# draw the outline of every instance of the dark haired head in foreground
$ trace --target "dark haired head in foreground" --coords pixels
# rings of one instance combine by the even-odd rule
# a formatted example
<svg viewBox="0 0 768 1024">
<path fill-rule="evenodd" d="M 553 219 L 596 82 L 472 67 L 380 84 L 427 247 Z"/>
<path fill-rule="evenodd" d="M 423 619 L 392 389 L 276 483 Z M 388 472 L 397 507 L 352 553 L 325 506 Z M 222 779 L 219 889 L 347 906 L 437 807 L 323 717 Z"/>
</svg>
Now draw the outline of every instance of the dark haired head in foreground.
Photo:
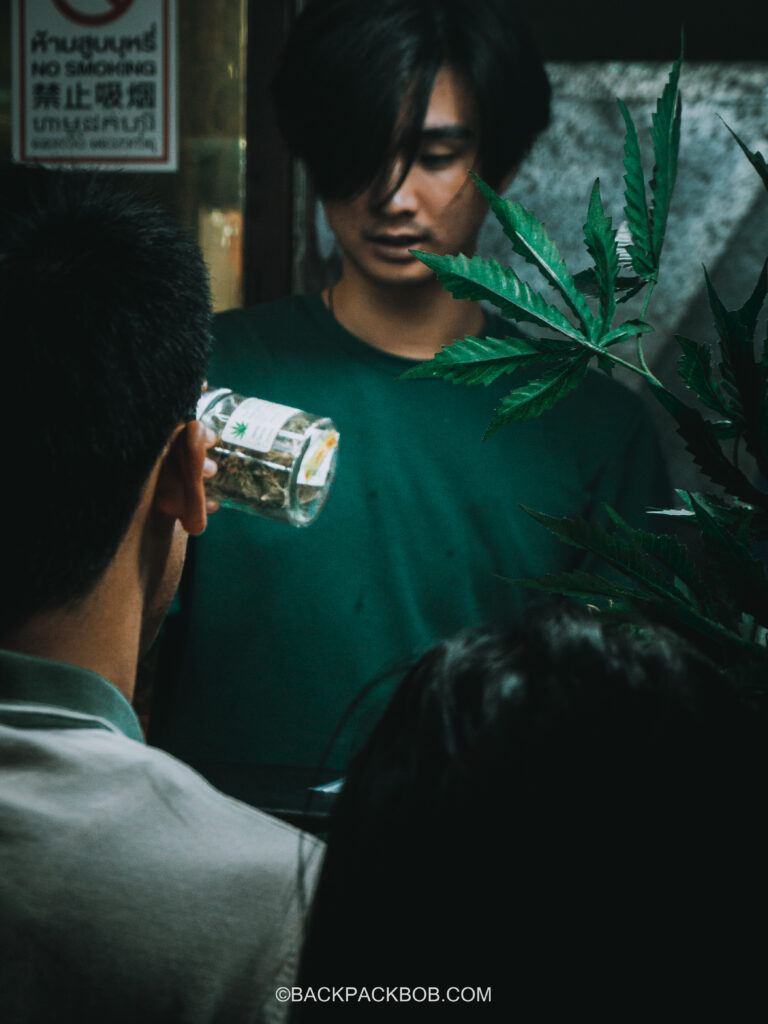
<svg viewBox="0 0 768 1024">
<path fill-rule="evenodd" d="M 466 634 L 435 647 L 409 672 L 369 742 L 353 762 L 335 811 L 302 970 L 304 985 L 419 986 L 492 988 L 491 1004 L 431 1005 L 436 1019 L 511 1020 L 510 1010 L 541 1013 L 586 1010 L 624 1020 L 628 1008 L 704 991 L 737 951 L 743 956 L 759 918 L 756 883 L 765 773 L 765 746 L 757 712 L 698 655 L 668 631 L 564 607 L 535 617 L 504 635 Z M 368 1020 L 366 1004 L 331 1008 L 329 1019 Z M 409 1006 L 389 1006 L 393 1020 L 408 1015 Z M 409 1007 L 417 1020 L 431 1009 L 424 1004 Z M 322 1015 L 305 1006 L 309 1020 Z"/>
<path fill-rule="evenodd" d="M 466 86 L 476 113 L 477 171 L 495 188 L 515 168 L 549 120 L 549 84 L 534 42 L 511 0 L 312 0 L 294 23 L 273 88 L 279 126 L 292 154 L 305 160 L 319 195 L 325 200 L 347 200 L 369 187 L 400 153 L 405 158 L 400 171 L 403 179 L 421 144 L 423 121 L 439 69 L 450 68 Z"/>
<path fill-rule="evenodd" d="M 210 346 L 210 304 L 206 270 L 197 245 L 164 210 L 149 206 L 97 174 L 8 165 L 0 169 L 0 305 L 5 423 L 12 434 L 6 490 L 10 493 L 0 512 L 0 534 L 13 539 L 14 557 L 5 569 L 0 616 L 3 631 L 32 613 L 78 599 L 97 581 L 114 555 L 135 510 L 151 470 L 178 424 L 194 417 Z"/>
</svg>

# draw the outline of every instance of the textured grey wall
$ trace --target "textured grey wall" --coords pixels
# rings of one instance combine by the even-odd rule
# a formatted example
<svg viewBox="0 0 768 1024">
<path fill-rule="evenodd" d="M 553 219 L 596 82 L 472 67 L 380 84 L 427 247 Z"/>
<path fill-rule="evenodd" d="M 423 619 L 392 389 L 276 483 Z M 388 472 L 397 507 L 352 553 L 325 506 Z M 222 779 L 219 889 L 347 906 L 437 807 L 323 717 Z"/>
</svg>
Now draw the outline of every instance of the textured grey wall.
<svg viewBox="0 0 768 1024">
<path fill-rule="evenodd" d="M 768 193 L 717 115 L 721 116 L 750 147 L 768 155 L 768 64 L 710 64 L 684 65 L 681 81 L 683 115 L 677 184 L 670 214 L 659 283 L 652 298 L 647 319 L 658 328 L 645 344 L 651 368 L 667 382 L 674 381 L 679 349 L 673 337 L 679 332 L 704 343 L 715 339 L 704 288 L 702 264 L 706 265 L 715 286 L 728 306 L 739 306 L 750 294 L 768 250 Z M 572 271 L 588 265 L 582 230 L 594 177 L 600 177 L 602 199 L 616 226 L 623 220 L 623 155 L 624 125 L 615 97 L 627 103 L 639 132 L 647 179 L 653 166 L 649 133 L 650 119 L 669 72 L 669 65 L 630 63 L 548 64 L 553 90 L 553 124 L 535 146 L 507 194 L 542 219 Z M 691 489 L 711 489 L 691 463 L 665 413 L 648 399 L 670 458 L 674 485 Z M 479 253 L 509 263 L 552 302 L 555 297 L 533 270 L 512 254 L 496 222 L 489 220 L 482 231 Z M 620 378 L 643 390 L 643 382 L 627 371 Z M 640 297 L 622 308 L 639 316 Z"/>
</svg>

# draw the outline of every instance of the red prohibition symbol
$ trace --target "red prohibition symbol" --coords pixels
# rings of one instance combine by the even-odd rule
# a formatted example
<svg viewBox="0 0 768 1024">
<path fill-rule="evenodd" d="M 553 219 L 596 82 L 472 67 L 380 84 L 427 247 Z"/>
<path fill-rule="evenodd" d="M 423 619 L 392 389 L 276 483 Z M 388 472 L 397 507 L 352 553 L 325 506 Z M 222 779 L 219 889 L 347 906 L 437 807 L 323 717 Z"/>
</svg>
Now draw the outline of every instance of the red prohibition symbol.
<svg viewBox="0 0 768 1024">
<path fill-rule="evenodd" d="M 66 0 L 53 0 L 54 7 L 66 18 L 80 25 L 89 26 L 100 26 L 105 25 L 121 17 L 132 4 L 134 0 L 101 0 L 101 6 L 107 8 L 100 13 L 89 13 L 78 8 L 82 6 L 93 6 L 78 1 L 70 2 Z"/>
</svg>

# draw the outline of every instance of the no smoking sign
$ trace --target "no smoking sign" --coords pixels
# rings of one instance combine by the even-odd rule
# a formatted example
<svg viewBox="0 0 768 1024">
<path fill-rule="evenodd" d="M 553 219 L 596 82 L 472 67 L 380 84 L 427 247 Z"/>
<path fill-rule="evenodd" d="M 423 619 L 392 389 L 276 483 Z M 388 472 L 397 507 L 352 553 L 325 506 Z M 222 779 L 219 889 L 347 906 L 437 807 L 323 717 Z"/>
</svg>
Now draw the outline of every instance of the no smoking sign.
<svg viewBox="0 0 768 1024">
<path fill-rule="evenodd" d="M 21 162 L 84 164 L 140 170 L 175 170 L 177 165 L 176 70 L 176 0 L 13 0 L 13 154 Z"/>
<path fill-rule="evenodd" d="M 80 2 L 66 2 L 66 0 L 53 0 L 54 6 L 67 18 L 77 24 L 87 26 L 95 26 L 106 25 L 120 17 L 132 4 L 134 0 L 94 0 L 90 3 L 86 0 L 80 0 Z"/>
</svg>

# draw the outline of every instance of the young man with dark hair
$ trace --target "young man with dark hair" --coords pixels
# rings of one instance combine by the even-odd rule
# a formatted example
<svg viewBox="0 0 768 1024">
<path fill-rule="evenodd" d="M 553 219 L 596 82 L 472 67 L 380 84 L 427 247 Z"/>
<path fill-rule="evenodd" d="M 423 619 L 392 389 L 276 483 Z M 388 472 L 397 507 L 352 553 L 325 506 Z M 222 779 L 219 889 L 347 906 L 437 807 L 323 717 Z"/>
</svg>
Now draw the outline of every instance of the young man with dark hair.
<svg viewBox="0 0 768 1024">
<path fill-rule="evenodd" d="M 10 165 L 0 170 L 0 318 L 3 324 L 4 414 L 9 435 L 6 497 L 0 510 L 0 532 L 5 542 L 0 648 L 0 1013 L 2 1021 L 162 1021 L 265 1020 L 280 1017 L 274 987 L 291 976 L 300 937 L 298 878 L 300 833 L 213 790 L 203 779 L 168 755 L 146 747 L 131 702 L 138 659 L 152 642 L 179 581 L 188 536 L 206 527 L 204 478 L 216 470 L 205 454 L 214 439 L 194 417 L 210 348 L 210 306 L 206 271 L 198 248 L 167 214 L 125 195 L 101 176 Z"/>
<path fill-rule="evenodd" d="M 520 504 L 558 515 L 598 515 L 604 501 L 637 523 L 645 506 L 668 501 L 663 463 L 640 400 L 600 374 L 590 374 L 582 387 L 541 420 L 517 424 L 480 443 L 494 408 L 510 385 L 504 379 L 485 389 L 453 389 L 440 380 L 398 380 L 405 370 L 464 335 L 505 337 L 510 325 L 472 301 L 454 299 L 410 250 L 472 254 L 488 207 L 469 175 L 472 170 L 502 189 L 549 118 L 549 83 L 532 41 L 509 0 L 315 0 L 305 7 L 289 37 L 273 87 L 279 124 L 293 153 L 306 161 L 341 249 L 342 277 L 322 294 L 299 296 L 217 317 L 211 382 L 332 417 L 341 434 L 338 474 L 319 521 L 302 533 L 223 511 L 197 548 L 183 598 L 183 683 L 154 718 L 154 739 L 231 791 L 264 806 L 301 806 L 343 713 L 367 681 L 459 628 L 516 614 L 526 598 L 502 577 L 534 576 L 576 566 L 578 557 L 521 511 Z M 352 734 L 376 715 L 368 708 L 349 727 L 325 763 L 325 779 L 343 771 Z"/>
</svg>

